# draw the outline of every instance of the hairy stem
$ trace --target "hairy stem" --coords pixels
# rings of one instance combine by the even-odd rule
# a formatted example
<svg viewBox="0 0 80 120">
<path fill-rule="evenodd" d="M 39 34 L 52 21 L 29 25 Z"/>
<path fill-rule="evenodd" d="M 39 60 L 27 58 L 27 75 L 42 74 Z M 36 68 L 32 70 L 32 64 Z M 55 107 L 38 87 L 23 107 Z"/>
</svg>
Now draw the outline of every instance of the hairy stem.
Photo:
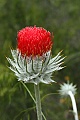
<svg viewBox="0 0 80 120">
<path fill-rule="evenodd" d="M 34 102 L 36 105 L 36 100 L 35 100 L 27 86 L 25 84 L 25 82 L 24 84 L 21 80 L 21 82 L 27 91 Z M 44 114 L 42 113 L 44 112 L 41 112 L 44 119 L 45 120 L 46 120 L 46 118 Z"/>
<path fill-rule="evenodd" d="M 40 94 L 39 87 L 39 83 L 38 85 L 34 85 L 35 94 L 36 102 L 37 115 L 38 120 L 42 120 L 42 118 L 41 105 Z"/>
<path fill-rule="evenodd" d="M 75 98 L 72 92 L 70 90 L 68 93 L 71 99 L 72 103 L 73 109 L 75 120 L 79 120 L 78 115 L 76 103 Z"/>
</svg>

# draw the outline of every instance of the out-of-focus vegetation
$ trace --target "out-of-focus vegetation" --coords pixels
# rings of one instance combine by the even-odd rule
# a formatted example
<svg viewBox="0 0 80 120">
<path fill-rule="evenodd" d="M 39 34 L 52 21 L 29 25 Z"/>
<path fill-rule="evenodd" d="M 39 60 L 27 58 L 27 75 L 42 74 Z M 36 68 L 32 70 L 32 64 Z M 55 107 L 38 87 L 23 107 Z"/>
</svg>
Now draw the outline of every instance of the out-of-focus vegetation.
<svg viewBox="0 0 80 120">
<path fill-rule="evenodd" d="M 6 59 L 6 56 L 11 57 L 10 50 L 12 48 L 16 49 L 17 40 L 16 42 L 17 31 L 21 29 L 26 26 L 41 26 L 48 30 L 54 34 L 54 43 L 52 51 L 53 56 L 57 54 L 60 50 L 64 50 L 63 51 L 64 56 L 67 56 L 65 60 L 65 64 L 66 68 L 56 73 L 53 77 L 57 82 L 56 84 L 54 83 L 51 85 L 40 84 L 41 95 L 42 101 L 42 108 L 47 120 L 69 120 L 67 119 L 73 120 L 72 112 L 71 114 L 68 110 L 72 110 L 71 103 L 71 102 L 61 98 L 58 94 L 49 94 L 52 93 L 56 93 L 59 88 L 59 83 L 65 82 L 69 80 L 75 84 L 77 85 L 77 93 L 76 98 L 78 107 L 79 117 L 80 115 L 80 105 L 79 107 L 80 101 L 80 49 L 80 0 L 0 0 L 0 120 L 36 120 L 36 116 L 35 105 L 33 101 L 24 87 L 21 83 L 17 81 L 16 77 L 14 75 L 8 68 L 9 65 Z M 33 84 L 26 84 L 31 91 L 34 97 L 34 88 Z M 48 94 L 50 95 L 45 95 Z"/>
</svg>

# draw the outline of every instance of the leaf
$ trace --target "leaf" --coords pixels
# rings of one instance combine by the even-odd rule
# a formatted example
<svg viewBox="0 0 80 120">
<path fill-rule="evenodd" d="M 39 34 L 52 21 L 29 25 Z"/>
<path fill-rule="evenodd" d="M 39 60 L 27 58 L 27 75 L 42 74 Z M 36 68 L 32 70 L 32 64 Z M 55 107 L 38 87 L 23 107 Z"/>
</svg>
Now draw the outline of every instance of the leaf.
<svg viewBox="0 0 80 120">
<path fill-rule="evenodd" d="M 65 57 L 64 57 L 60 59 L 55 61 L 51 61 L 53 62 L 48 64 L 51 65 L 57 64 L 64 60 Z"/>
<path fill-rule="evenodd" d="M 14 61 L 9 58 L 7 58 L 8 62 L 13 66 L 15 67 L 15 65 Z"/>
<path fill-rule="evenodd" d="M 16 50 L 11 50 L 11 53 L 13 57 L 15 62 L 17 62 L 17 54 L 18 54 Z"/>
<path fill-rule="evenodd" d="M 27 65 L 27 70 L 30 74 L 31 73 L 33 72 L 32 65 L 32 59 L 29 64 L 28 62 Z"/>
<path fill-rule="evenodd" d="M 38 57 L 35 59 L 33 59 L 33 68 L 36 73 L 40 72 L 42 68 L 42 59 L 41 61 Z"/>
<path fill-rule="evenodd" d="M 49 64 L 53 63 L 55 61 L 59 60 L 61 58 L 60 53 L 62 52 L 60 52 L 56 55 L 58 56 L 53 57 L 55 58 L 50 59 Z"/>
</svg>

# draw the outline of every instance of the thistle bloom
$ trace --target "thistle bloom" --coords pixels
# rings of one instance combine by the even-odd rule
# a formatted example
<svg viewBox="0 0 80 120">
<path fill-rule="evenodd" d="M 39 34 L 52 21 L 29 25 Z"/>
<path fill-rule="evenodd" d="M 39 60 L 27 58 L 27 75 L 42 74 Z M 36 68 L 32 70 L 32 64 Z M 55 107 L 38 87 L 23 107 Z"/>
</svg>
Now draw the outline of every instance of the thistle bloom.
<svg viewBox="0 0 80 120">
<path fill-rule="evenodd" d="M 47 52 L 51 50 L 52 46 L 52 42 L 51 38 L 53 37 L 50 32 L 45 30 L 45 29 L 37 27 L 33 26 L 35 27 L 27 27 L 19 31 L 17 37 L 18 42 L 18 46 L 17 47 L 19 51 L 20 51 L 23 56 L 25 55 L 26 56 L 37 56 L 37 55 L 41 56 Z"/>
<path fill-rule="evenodd" d="M 60 95 L 64 96 L 68 96 L 69 95 L 69 91 L 71 91 L 73 94 L 74 96 L 76 93 L 76 85 L 71 84 L 73 83 L 68 84 L 70 83 L 64 83 L 60 85 L 60 90 L 59 91 Z"/>
<path fill-rule="evenodd" d="M 77 109 L 76 102 L 74 95 L 76 94 L 76 85 L 74 85 L 71 83 L 72 84 L 66 83 L 68 84 L 64 83 L 63 86 L 61 83 L 60 87 L 61 87 L 59 91 L 60 95 L 65 96 L 70 96 L 72 103 L 74 116 L 75 118 L 75 120 L 79 120 L 78 115 Z"/>
<path fill-rule="evenodd" d="M 12 56 L 13 56 L 13 60 L 9 58 L 7 58 L 7 59 L 11 65 L 9 68 L 14 72 L 18 79 L 19 82 L 21 80 L 25 82 L 25 83 L 30 82 L 28 83 L 33 83 L 37 84 L 41 82 L 44 83 L 48 84 L 52 82 L 54 82 L 55 81 L 51 79 L 52 75 L 52 72 L 57 71 L 63 68 L 64 67 L 61 67 L 62 62 L 64 58 L 61 58 L 60 52 L 58 55 L 53 58 L 51 58 L 51 53 L 52 43 L 53 45 L 52 41 L 53 35 L 52 37 L 51 33 L 43 28 L 34 26 L 35 27 L 28 27 L 24 28 L 18 32 L 17 39 L 17 50 L 11 50 Z"/>
</svg>

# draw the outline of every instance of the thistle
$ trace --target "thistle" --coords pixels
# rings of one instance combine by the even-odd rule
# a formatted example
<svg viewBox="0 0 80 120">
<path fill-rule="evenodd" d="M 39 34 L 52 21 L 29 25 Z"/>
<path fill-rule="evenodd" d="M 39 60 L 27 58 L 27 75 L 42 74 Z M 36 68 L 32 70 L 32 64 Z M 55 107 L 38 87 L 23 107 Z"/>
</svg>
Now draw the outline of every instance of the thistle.
<svg viewBox="0 0 80 120">
<path fill-rule="evenodd" d="M 41 82 L 47 84 L 51 83 L 56 81 L 52 80 L 52 73 L 55 71 L 57 71 L 63 68 L 61 65 L 64 58 L 64 57 L 62 58 L 60 54 L 62 53 L 60 52 L 53 58 L 51 58 L 51 50 L 53 42 L 52 41 L 53 36 L 52 36 L 50 32 L 41 27 L 37 27 L 35 26 L 33 27 L 28 27 L 24 28 L 18 32 L 17 37 L 17 49 L 15 50 L 11 50 L 11 55 L 12 53 L 13 60 L 9 58 L 7 58 L 8 62 L 12 65 L 9 68 L 14 72 L 17 77 L 18 81 L 22 81 L 26 83 L 34 83 L 35 90 L 36 104 L 38 120 L 42 120 L 41 110 L 41 106 L 39 90 L 39 83 Z"/>
</svg>

